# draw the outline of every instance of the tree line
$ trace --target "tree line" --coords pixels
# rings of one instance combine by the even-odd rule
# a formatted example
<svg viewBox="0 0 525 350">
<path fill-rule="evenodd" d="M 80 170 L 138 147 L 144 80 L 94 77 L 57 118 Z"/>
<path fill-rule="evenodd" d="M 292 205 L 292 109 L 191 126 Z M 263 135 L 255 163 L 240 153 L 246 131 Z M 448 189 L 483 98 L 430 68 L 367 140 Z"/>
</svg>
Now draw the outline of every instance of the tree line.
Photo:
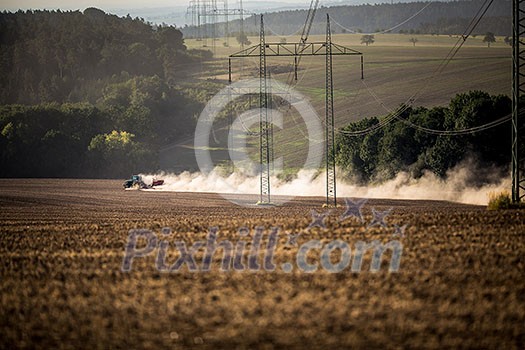
<svg viewBox="0 0 525 350">
<path fill-rule="evenodd" d="M 0 88 L 0 104 L 15 103 L 34 104 L 44 102 L 75 102 L 86 101 L 95 102 L 101 96 L 100 92 L 109 80 L 125 72 L 130 76 L 158 76 L 169 82 L 176 79 L 184 70 L 181 65 L 192 62 L 192 56 L 183 43 L 181 32 L 172 26 L 154 27 L 140 19 L 128 17 L 121 18 L 91 7 L 83 11 L 32 11 L 0 14 L 0 78 L 3 82 Z"/>
<path fill-rule="evenodd" d="M 421 177 L 426 170 L 442 177 L 446 176 L 447 172 L 461 161 L 471 157 L 487 168 L 493 167 L 507 173 L 510 164 L 511 132 L 510 122 L 486 130 L 459 136 L 432 134 L 408 125 L 402 119 L 414 125 L 433 130 L 461 130 L 486 124 L 511 113 L 511 100 L 505 95 L 493 95 L 480 91 L 472 91 L 467 93 L 459 94 L 451 100 L 448 106 L 430 108 L 401 106 L 399 117 L 379 130 L 355 137 L 351 133 L 378 125 L 386 116 L 382 118 L 375 117 L 363 119 L 345 126 L 338 135 L 336 141 L 336 164 L 352 179 L 365 183 L 390 179 L 402 171 L 411 173 L 415 177 Z M 477 179 L 481 182 L 490 178 L 492 173 L 479 173 Z M 521 129 L 525 129 L 525 123 L 521 117 Z"/>
<path fill-rule="evenodd" d="M 332 33 L 345 33 L 349 32 L 364 33 L 380 32 L 395 27 L 390 33 L 407 33 L 455 35 L 463 32 L 483 4 L 482 0 L 467 0 L 463 1 L 433 2 L 429 5 L 425 2 L 393 3 L 332 6 L 319 8 L 311 29 L 311 34 L 324 34 L 326 29 L 326 12 L 331 16 Z M 301 9 L 267 13 L 264 17 L 267 36 L 276 33 L 283 35 L 289 35 L 293 33 L 300 35 L 306 16 L 307 10 Z M 477 26 L 480 35 L 490 31 L 499 36 L 511 35 L 511 2 L 507 0 L 493 2 L 488 11 Z M 251 35 L 258 35 L 260 22 L 258 16 L 250 16 L 244 20 L 243 27 L 245 32 Z M 198 32 L 197 27 L 187 26 L 181 29 L 186 38 L 196 37 Z M 240 31 L 240 20 L 234 20 L 229 23 L 228 29 L 231 34 Z M 218 36 L 223 36 L 226 28 L 224 24 L 217 24 L 215 30 Z M 213 33 L 209 23 L 208 28 L 202 27 L 200 32 Z M 417 13 L 420 13 L 411 20 L 405 21 Z"/>
<path fill-rule="evenodd" d="M 190 87 L 180 87 L 186 76 L 186 71 L 199 60 L 209 58 L 211 54 L 201 51 L 186 50 L 180 30 L 170 26 L 153 26 L 138 18 L 118 17 L 90 7 L 84 11 L 21 11 L 14 13 L 0 13 L 0 134 L 0 177 L 123 177 L 134 171 L 157 170 L 157 153 L 160 147 L 192 134 L 196 117 L 203 107 L 203 102 Z"/>
<path fill-rule="evenodd" d="M 192 134 L 195 124 L 195 116 L 202 110 L 203 104 L 198 102 L 190 90 L 176 90 L 167 86 L 159 77 L 134 77 L 119 83 L 109 84 L 104 89 L 103 96 L 96 105 L 88 102 L 76 103 L 42 103 L 35 105 L 4 105 L 0 107 L 0 177 L 98 177 L 107 178 L 128 176 L 132 172 L 158 170 L 158 151 L 160 147 Z"/>
</svg>

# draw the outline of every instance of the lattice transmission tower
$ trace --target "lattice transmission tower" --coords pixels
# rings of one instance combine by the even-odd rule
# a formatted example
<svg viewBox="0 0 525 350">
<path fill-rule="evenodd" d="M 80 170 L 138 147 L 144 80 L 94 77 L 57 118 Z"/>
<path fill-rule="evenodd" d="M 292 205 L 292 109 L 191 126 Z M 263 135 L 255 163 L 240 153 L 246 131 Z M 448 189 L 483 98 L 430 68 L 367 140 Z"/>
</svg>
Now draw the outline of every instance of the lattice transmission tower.
<svg viewBox="0 0 525 350">
<path fill-rule="evenodd" d="M 333 69 L 332 64 L 332 46 L 330 22 L 329 14 L 327 14 L 326 41 L 326 62 L 325 66 L 326 70 L 325 79 L 326 79 L 325 106 L 325 136 L 326 158 L 326 202 L 327 206 L 337 206 L 336 183 L 335 156 L 335 136 L 334 113 L 333 88 L 333 78 L 332 73 Z"/>
<path fill-rule="evenodd" d="M 222 22 L 224 27 L 224 34 L 225 40 L 224 45 L 229 46 L 230 28 L 230 19 L 239 19 L 239 34 L 242 39 L 244 36 L 244 16 L 253 14 L 243 9 L 243 1 L 239 0 L 233 7 L 227 0 L 190 0 L 187 10 L 187 15 L 191 17 L 191 25 L 196 31 L 196 39 L 203 42 L 203 46 L 208 46 L 208 39 L 210 39 L 213 51 L 215 51 L 215 44 L 218 34 L 217 25 Z M 244 48 L 244 41 L 241 39 L 241 48 Z"/>
<path fill-rule="evenodd" d="M 334 117 L 333 72 L 333 56 L 356 55 L 361 56 L 361 80 L 363 75 L 362 53 L 347 47 L 333 43 L 331 37 L 330 20 L 327 13 L 327 25 L 326 40 L 322 42 L 309 42 L 303 41 L 296 43 L 266 43 L 265 38 L 263 17 L 261 14 L 260 29 L 260 43 L 229 56 L 229 79 L 231 83 L 232 71 L 231 59 L 236 58 L 259 57 L 259 72 L 260 84 L 259 99 L 261 111 L 260 116 L 260 128 L 259 132 L 260 142 L 260 202 L 264 204 L 271 202 L 270 166 L 273 155 L 273 137 L 271 122 L 267 109 L 269 105 L 268 77 L 266 65 L 268 57 L 293 57 L 296 63 L 303 56 L 325 56 L 326 64 L 325 94 L 326 98 L 325 119 L 325 136 L 327 183 L 326 204 L 335 206 L 337 202 L 335 164 L 335 132 Z"/>
<path fill-rule="evenodd" d="M 261 15 L 260 26 L 259 63 L 260 91 L 259 95 L 260 105 L 260 127 L 259 131 L 260 143 L 260 204 L 271 204 L 270 179 L 270 163 L 271 147 L 274 147 L 270 142 L 270 127 L 268 117 L 268 96 L 267 85 L 266 48 L 263 15 Z"/>
<path fill-rule="evenodd" d="M 525 0 L 512 0 L 512 14 L 513 20 L 512 24 L 513 34 L 512 42 L 513 46 L 512 55 L 512 61 L 513 63 L 512 70 L 512 162 L 511 166 L 512 172 L 512 199 L 514 203 L 520 202 L 525 196 L 525 156 L 523 146 L 523 123 L 520 123 L 522 118 L 519 100 L 521 96 L 525 91 L 525 81 L 521 78 L 525 78 L 525 73 L 521 73 L 521 69 L 525 64 L 525 43 L 523 37 L 525 34 Z"/>
</svg>

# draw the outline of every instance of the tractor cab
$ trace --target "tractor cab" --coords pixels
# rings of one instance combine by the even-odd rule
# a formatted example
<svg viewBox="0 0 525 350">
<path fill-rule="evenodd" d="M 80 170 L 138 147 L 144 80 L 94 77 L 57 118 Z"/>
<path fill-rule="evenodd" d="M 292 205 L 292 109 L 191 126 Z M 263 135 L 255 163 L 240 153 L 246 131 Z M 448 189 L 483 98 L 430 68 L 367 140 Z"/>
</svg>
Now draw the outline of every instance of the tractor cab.
<svg viewBox="0 0 525 350">
<path fill-rule="evenodd" d="M 132 177 L 124 182 L 123 185 L 124 188 L 133 188 L 135 187 L 142 188 L 143 184 L 142 177 L 139 175 L 132 175 Z"/>
</svg>

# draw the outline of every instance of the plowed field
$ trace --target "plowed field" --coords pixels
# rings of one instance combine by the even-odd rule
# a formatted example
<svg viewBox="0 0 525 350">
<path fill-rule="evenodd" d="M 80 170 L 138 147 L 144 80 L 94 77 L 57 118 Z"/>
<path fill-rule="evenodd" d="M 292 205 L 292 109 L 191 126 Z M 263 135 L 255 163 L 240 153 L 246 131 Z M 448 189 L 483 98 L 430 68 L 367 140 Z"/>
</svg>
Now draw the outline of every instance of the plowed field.
<svg viewBox="0 0 525 350">
<path fill-rule="evenodd" d="M 285 348 L 457 348 L 523 349 L 525 345 L 525 211 L 491 212 L 482 207 L 435 201 L 369 200 L 363 207 L 363 223 L 354 217 L 343 219 L 344 206 L 333 210 L 325 219 L 326 228 L 308 227 L 312 222 L 311 209 L 324 214 L 323 198 L 301 198 L 277 208 L 239 207 L 214 194 L 123 191 L 119 181 L 71 180 L 0 180 L 0 348 Z M 258 226 L 264 228 L 260 253 L 256 257 L 261 265 L 272 227 L 279 227 L 274 259 L 275 271 L 221 271 L 222 250 L 216 251 L 209 271 L 190 272 L 186 263 L 177 271 L 158 271 L 159 247 L 145 257 L 135 257 L 130 273 L 121 271 L 129 230 L 146 228 L 167 244 L 165 264 L 174 266 L 179 256 L 175 241 L 184 242 L 188 248 L 196 241 L 205 240 L 210 227 L 217 227 L 217 243 L 228 240 L 234 245 L 245 244 L 247 257 Z M 330 273 L 320 264 L 321 249 L 310 249 L 307 262 L 318 269 L 314 273 L 301 272 L 295 260 L 301 246 L 310 240 L 319 240 L 323 246 L 335 240 L 345 241 L 353 254 L 358 241 L 400 242 L 403 246 L 399 272 L 389 272 L 390 251 L 385 252 L 379 272 L 370 272 L 371 254 L 366 254 L 360 273 L 352 272 L 350 266 L 339 273 Z M 373 210 L 383 212 L 393 208 L 383 221 L 384 226 L 374 224 Z M 195 262 L 202 271 L 204 248 L 195 253 Z M 342 260 L 342 252 L 336 248 L 330 258 L 334 264 Z M 146 246 L 146 240 L 140 238 L 134 251 Z M 395 228 L 405 226 L 404 236 L 395 235 Z M 165 226 L 174 232 L 167 237 L 160 233 Z M 241 227 L 249 228 L 248 235 L 238 233 Z M 284 265 L 294 269 L 285 273 Z"/>
</svg>

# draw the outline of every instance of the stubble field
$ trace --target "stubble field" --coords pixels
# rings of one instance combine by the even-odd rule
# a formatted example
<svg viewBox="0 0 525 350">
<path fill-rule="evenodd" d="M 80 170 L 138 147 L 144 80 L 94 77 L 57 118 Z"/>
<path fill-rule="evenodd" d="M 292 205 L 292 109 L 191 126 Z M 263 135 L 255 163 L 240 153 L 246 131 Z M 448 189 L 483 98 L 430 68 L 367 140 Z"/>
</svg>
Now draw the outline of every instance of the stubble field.
<svg viewBox="0 0 525 350">
<path fill-rule="evenodd" d="M 0 180 L 0 348 L 302 348 L 333 348 L 338 345 L 355 348 L 489 348 L 522 349 L 525 345 L 525 213 L 517 211 L 490 212 L 481 207 L 434 201 L 368 200 L 363 209 L 364 223 L 354 218 L 340 219 L 345 207 L 336 209 L 326 219 L 326 231 L 318 227 L 307 229 L 312 221 L 311 209 L 322 212 L 323 198 L 301 198 L 278 208 L 239 207 L 214 194 L 123 191 L 118 181 L 72 180 Z M 159 236 L 163 226 L 172 228 L 166 260 L 171 265 L 178 257 L 173 241 L 182 239 L 188 245 L 205 238 L 209 227 L 219 227 L 218 240 L 245 241 L 248 247 L 258 225 L 266 228 L 262 246 L 266 247 L 270 227 L 280 227 L 275 256 L 276 271 L 219 271 L 221 254 L 216 255 L 210 272 L 189 272 L 186 265 L 178 272 L 159 272 L 155 267 L 156 254 L 134 260 L 131 273 L 123 273 L 121 269 L 129 229 L 149 229 Z M 308 261 L 320 267 L 316 273 L 299 272 L 294 260 L 300 245 L 314 238 L 325 244 L 338 238 L 353 248 L 357 241 L 400 241 L 404 246 L 398 273 L 388 273 L 389 252 L 385 254 L 380 272 L 369 272 L 370 256 L 366 256 L 361 273 L 352 273 L 349 268 L 339 273 L 328 273 L 321 268 L 318 251 L 313 250 Z M 392 212 L 385 220 L 387 228 L 367 225 L 372 221 L 372 209 L 383 211 L 391 208 Z M 393 236 L 393 225 L 408 225 L 404 237 Z M 299 234 L 296 246 L 287 241 L 287 234 Z M 288 261 L 296 268 L 286 274 L 281 267 Z M 240 236 L 237 231 L 244 226 L 251 230 L 249 236 Z M 198 265 L 203 260 L 201 251 L 196 258 Z M 336 252 L 331 259 L 336 262 L 340 257 Z"/>
<path fill-rule="evenodd" d="M 482 90 L 492 94 L 511 94 L 511 49 L 500 36 L 489 48 L 483 41 L 483 36 L 469 37 L 451 62 L 445 63 L 453 48 L 461 39 L 456 35 L 428 35 L 376 34 L 374 43 L 368 46 L 361 44 L 361 34 L 334 34 L 332 42 L 362 52 L 364 60 L 364 80 L 361 80 L 359 56 L 334 56 L 333 63 L 335 121 L 337 127 L 342 127 L 353 121 L 368 117 L 385 115 L 403 103 L 429 107 L 447 105 L 455 95 L 473 90 Z M 324 115 L 325 91 L 325 56 L 304 56 L 301 60 L 297 81 L 292 80 L 293 58 L 267 57 L 267 66 L 272 78 L 291 86 L 306 96 L 320 115 Z M 224 37 L 216 42 L 215 61 L 205 62 L 196 68 L 193 77 L 201 80 L 216 79 L 226 85 L 228 77 L 228 56 L 239 51 L 239 45 L 230 37 L 230 47 L 223 47 Z M 233 81 L 259 77 L 259 57 L 232 58 Z M 287 37 L 267 36 L 266 43 L 279 43 L 282 38 L 289 43 L 299 42 L 299 37 Z M 184 39 L 188 48 L 211 49 L 210 39 L 207 47 L 203 48 L 201 42 L 194 39 Z M 312 35 L 309 42 L 325 42 L 325 35 Z M 259 37 L 249 37 L 252 46 L 259 43 Z M 413 37 L 418 40 L 415 46 L 409 41 Z"/>
</svg>

